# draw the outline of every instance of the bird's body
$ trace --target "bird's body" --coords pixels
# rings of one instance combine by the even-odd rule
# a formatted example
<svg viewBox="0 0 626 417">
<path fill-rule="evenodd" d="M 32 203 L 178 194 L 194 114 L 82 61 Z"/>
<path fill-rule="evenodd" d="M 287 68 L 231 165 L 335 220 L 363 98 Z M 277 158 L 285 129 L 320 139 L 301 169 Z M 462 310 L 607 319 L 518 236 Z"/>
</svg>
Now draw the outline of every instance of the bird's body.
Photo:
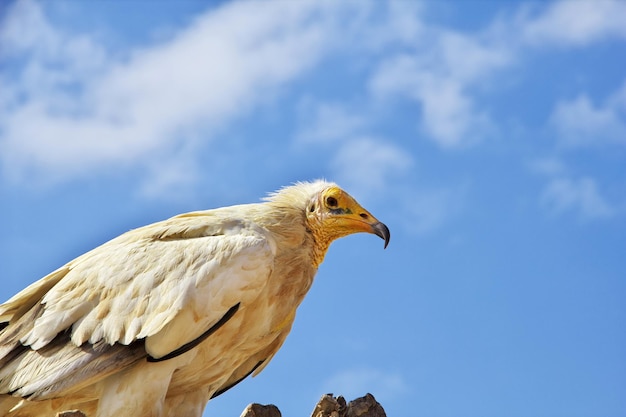
<svg viewBox="0 0 626 417">
<path fill-rule="evenodd" d="M 200 417 L 208 399 L 218 395 L 252 373 L 257 373 L 268 363 L 284 341 L 294 321 L 296 309 L 307 292 L 330 244 L 336 238 L 360 231 L 375 233 L 389 241 L 389 230 L 334 184 L 319 181 L 312 183 L 302 183 L 280 190 L 264 202 L 184 214 L 128 232 L 79 257 L 23 290 L 0 307 L 0 416 L 51 416 L 62 410 L 79 409 L 89 416 L 103 417 L 125 415 L 140 417 Z"/>
</svg>

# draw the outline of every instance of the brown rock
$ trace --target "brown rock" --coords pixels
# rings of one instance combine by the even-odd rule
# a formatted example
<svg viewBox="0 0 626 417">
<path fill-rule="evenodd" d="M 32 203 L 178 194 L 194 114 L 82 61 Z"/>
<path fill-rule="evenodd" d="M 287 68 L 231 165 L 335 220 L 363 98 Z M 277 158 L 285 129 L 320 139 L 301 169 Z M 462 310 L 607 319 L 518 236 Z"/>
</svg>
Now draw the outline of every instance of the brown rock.
<svg viewBox="0 0 626 417">
<path fill-rule="evenodd" d="M 341 396 L 336 398 L 331 394 L 324 394 L 321 398 L 315 407 L 311 416 L 312 417 L 345 417 L 346 407 L 346 403 L 345 399 Z"/>
<path fill-rule="evenodd" d="M 375 399 L 372 394 L 368 393 L 363 397 L 358 398 L 352 401 L 348 405 L 347 410 L 346 417 L 386 417 L 386 414 L 383 408 Z"/>
<path fill-rule="evenodd" d="M 82 412 L 79 410 L 69 410 L 65 411 L 57 413 L 56 417 L 86 417 L 86 415 Z"/>
<path fill-rule="evenodd" d="M 343 396 L 335 397 L 331 394 L 324 395 L 317 404 L 310 417 L 386 417 L 386 413 L 382 407 L 375 399 L 372 395 L 368 393 L 364 396 L 356 399 L 347 404 Z"/>
<path fill-rule="evenodd" d="M 253 403 L 248 405 L 241 415 L 240 417 L 281 417 L 281 413 L 278 408 L 274 405 L 262 405 L 257 403 Z"/>
<path fill-rule="evenodd" d="M 364 396 L 351 401 L 347 403 L 343 396 L 334 397 L 332 393 L 323 395 L 313 410 L 311 417 L 387 417 L 383 407 L 376 400 L 373 395 L 368 393 Z M 240 417 L 282 417 L 278 408 L 274 405 L 263 405 L 256 403 L 252 403 L 246 407 Z M 79 410 L 69 410 L 58 413 L 55 417 L 87 417 L 84 413 Z"/>
</svg>

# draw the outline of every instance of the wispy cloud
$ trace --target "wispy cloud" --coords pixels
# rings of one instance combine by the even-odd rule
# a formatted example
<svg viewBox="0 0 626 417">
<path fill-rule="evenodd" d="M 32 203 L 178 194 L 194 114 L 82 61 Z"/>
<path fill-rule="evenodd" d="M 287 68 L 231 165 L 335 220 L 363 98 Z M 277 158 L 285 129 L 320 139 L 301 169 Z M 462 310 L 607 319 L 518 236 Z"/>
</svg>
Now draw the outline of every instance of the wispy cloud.
<svg viewBox="0 0 626 417">
<path fill-rule="evenodd" d="M 622 211 L 619 202 L 615 202 L 606 197 L 600 188 L 596 179 L 586 175 L 581 176 L 574 173 L 572 168 L 567 166 L 562 158 L 552 156 L 537 158 L 526 164 L 530 172 L 544 177 L 546 181 L 539 199 L 540 206 L 553 215 L 559 215 L 571 212 L 577 213 L 581 220 L 595 220 L 612 217 Z"/>
<path fill-rule="evenodd" d="M 530 161 L 527 165 L 531 172 L 537 174 L 552 177 L 565 174 L 567 172 L 567 168 L 561 159 L 553 156 L 551 157 L 544 157 L 536 158 Z"/>
<path fill-rule="evenodd" d="M 97 172 L 103 167 L 136 164 L 144 158 L 167 158 L 169 149 L 179 143 L 193 141 L 201 129 L 205 141 L 216 130 L 242 115 L 261 102 L 277 88 L 297 78 L 321 58 L 330 42 L 332 21 L 313 2 L 259 4 L 254 2 L 230 3 L 199 16 L 192 24 L 161 43 L 132 51 L 128 59 L 114 58 L 106 53 L 106 48 L 87 36 L 65 33 L 50 24 L 37 2 L 17 2 L 4 18 L 1 39 L 3 49 L 23 63 L 11 76 L 18 78 L 9 83 L 9 73 L 3 73 L 2 85 L 11 86 L 0 93 L 2 109 L 0 145 L 4 174 L 15 179 L 56 177 L 60 179 Z M 23 39 L 23 32 L 22 27 L 31 28 Z"/>
<path fill-rule="evenodd" d="M 414 39 L 410 45 L 400 52 L 382 59 L 370 81 L 370 90 L 378 97 L 401 97 L 414 101 L 420 117 L 415 120 L 427 138 L 434 140 L 442 149 L 458 149 L 474 144 L 492 135 L 497 125 L 476 93 L 485 85 L 492 84 L 491 88 L 502 82 L 503 71 L 523 61 L 523 57 L 536 50 L 542 50 L 549 47 L 577 47 L 614 38 L 626 39 L 626 2 L 601 0 L 597 2 L 571 1 L 562 1 L 533 9 L 526 7 L 515 16 L 502 16 L 496 19 L 482 31 L 463 33 L 432 25 L 421 25 L 419 33 L 427 42 Z"/>
<path fill-rule="evenodd" d="M 550 118 L 550 123 L 557 132 L 560 144 L 566 147 L 581 147 L 613 144 L 626 145 L 626 81 L 620 89 L 600 105 L 594 105 L 589 97 L 583 93 L 571 101 L 560 101 L 556 106 Z"/>
<path fill-rule="evenodd" d="M 60 181 L 132 167 L 146 172 L 143 189 L 147 194 L 192 183 L 198 176 L 198 150 L 206 150 L 222 131 L 290 88 L 337 51 L 352 58 L 340 65 L 358 75 L 349 94 L 312 97 L 299 131 L 294 135 L 300 144 L 333 144 L 337 150 L 326 166 L 347 183 L 358 184 L 360 175 L 367 172 L 372 190 L 403 176 L 414 163 L 414 158 L 403 148 L 377 137 L 375 127 L 386 117 L 377 113 L 388 101 L 407 100 L 415 105 L 415 126 L 442 149 L 461 149 L 479 143 L 500 129 L 480 95 L 497 86 L 504 71 L 522 61 L 521 56 L 534 48 L 557 45 L 578 46 L 614 37 L 624 38 L 623 1 L 559 2 L 512 16 L 503 15 L 481 30 L 461 32 L 425 20 L 422 3 L 400 2 L 228 2 L 200 14 L 187 26 L 172 30 L 148 46 L 132 46 L 123 54 L 115 53 L 89 33 L 70 32 L 57 26 L 39 3 L 27 0 L 14 3 L 0 22 L 0 57 L 11 64 L 0 69 L 0 161 L 4 176 L 21 182 Z M 604 103 L 594 104 L 585 94 L 572 101 L 562 100 L 556 107 L 551 121 L 565 144 L 585 144 L 597 139 L 623 143 L 625 87 Z M 311 91 L 298 90 L 295 102 L 310 96 Z M 340 164 L 341 160 L 353 163 L 351 171 Z M 365 100 L 373 104 L 352 106 Z"/>
<path fill-rule="evenodd" d="M 298 141 L 305 144 L 322 144 L 346 139 L 359 133 L 368 124 L 362 114 L 358 114 L 350 109 L 346 103 L 335 102 L 321 103 L 314 103 L 309 100 L 305 100 L 301 105 L 300 117 L 302 125 L 297 136 Z"/>
<path fill-rule="evenodd" d="M 414 53 L 402 53 L 387 59 L 382 62 L 370 81 L 370 90 L 377 96 L 401 96 L 415 101 L 421 107 L 421 127 L 425 134 L 445 149 L 464 147 L 477 142 L 490 134 L 493 124 L 485 111 L 479 108 L 470 93 L 470 89 L 495 70 L 508 64 L 511 58 L 507 49 L 476 36 L 465 35 L 441 29 L 431 31 L 428 43 Z"/>
<path fill-rule="evenodd" d="M 574 1 L 564 1 L 552 3 L 538 15 L 532 16 L 527 11 L 520 20 L 522 41 L 531 45 L 541 47 L 548 47 L 553 45 L 566 46 L 582 46 L 612 37 L 626 38 L 626 26 L 625 22 L 626 10 L 626 3 L 620 0 Z"/>
<path fill-rule="evenodd" d="M 403 193 L 404 199 L 402 220 L 405 230 L 420 235 L 427 234 L 439 229 L 464 210 L 467 201 L 468 185 L 461 185 L 435 188 L 416 187 Z"/>
<path fill-rule="evenodd" d="M 353 139 L 344 142 L 332 160 L 331 166 L 337 179 L 360 196 L 366 196 L 381 190 L 385 185 L 390 183 L 395 178 L 401 177 L 412 165 L 413 161 L 410 155 L 399 147 L 387 141 L 380 139 L 366 137 Z"/>
<path fill-rule="evenodd" d="M 550 181 L 544 190 L 541 199 L 541 203 L 553 213 L 558 214 L 569 211 L 574 211 L 578 213 L 583 220 L 605 218 L 612 216 L 616 210 L 614 206 L 610 203 L 601 195 L 596 183 L 592 178 L 584 177 L 576 180 L 565 178 L 556 178 Z"/>
</svg>

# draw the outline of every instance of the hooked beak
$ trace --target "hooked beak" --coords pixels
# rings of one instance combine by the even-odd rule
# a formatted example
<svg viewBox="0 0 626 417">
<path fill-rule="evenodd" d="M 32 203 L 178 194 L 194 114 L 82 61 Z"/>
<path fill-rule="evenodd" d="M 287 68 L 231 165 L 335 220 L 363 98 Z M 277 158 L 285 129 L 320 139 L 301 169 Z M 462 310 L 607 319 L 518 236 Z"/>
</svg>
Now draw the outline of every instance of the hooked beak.
<svg viewBox="0 0 626 417">
<path fill-rule="evenodd" d="M 385 224 L 381 222 L 377 222 L 371 226 L 373 233 L 380 237 L 385 241 L 384 247 L 385 249 L 388 245 L 390 240 L 390 232 L 388 228 Z"/>
<path fill-rule="evenodd" d="M 378 220 L 370 213 L 361 206 L 353 197 L 336 187 L 332 187 L 326 191 L 322 199 L 328 211 L 326 233 L 333 231 L 331 240 L 354 233 L 364 232 L 377 235 L 385 241 L 384 248 L 388 246 L 390 239 L 390 232 L 387 226 Z"/>
</svg>

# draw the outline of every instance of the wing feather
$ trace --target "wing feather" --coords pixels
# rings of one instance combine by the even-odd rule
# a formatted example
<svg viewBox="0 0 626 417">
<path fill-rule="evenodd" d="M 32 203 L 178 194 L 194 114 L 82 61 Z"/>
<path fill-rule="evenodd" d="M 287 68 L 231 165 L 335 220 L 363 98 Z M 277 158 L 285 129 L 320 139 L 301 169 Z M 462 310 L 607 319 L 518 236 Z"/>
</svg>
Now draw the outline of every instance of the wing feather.
<svg viewBox="0 0 626 417">
<path fill-rule="evenodd" d="M 32 327 L 20 341 L 36 350 L 47 344 L 61 332 L 72 326 L 72 341 L 78 346 L 86 342 L 93 344 L 103 340 L 110 344 L 118 343 L 127 344 L 135 340 L 156 335 L 164 328 L 178 325 L 172 322 L 182 309 L 190 307 L 200 335 L 247 293 L 255 294 L 267 278 L 273 263 L 273 256 L 267 235 L 254 228 L 237 227 L 237 233 L 204 236 L 195 236 L 198 230 L 192 230 L 192 238 L 185 238 L 180 229 L 189 230 L 189 225 L 173 227 L 167 223 L 165 230 L 152 230 L 148 233 L 130 232 L 68 263 L 68 271 L 62 279 L 46 293 L 41 301 L 45 308 Z"/>
<path fill-rule="evenodd" d="M 41 298 L 47 291 L 59 282 L 68 271 L 67 266 L 64 266 L 32 284 L 1 305 L 0 306 L 0 322 L 7 322 L 15 317 L 19 317 L 32 308 Z"/>
<path fill-rule="evenodd" d="M 15 396 L 27 397 L 32 400 L 42 400 L 62 396 L 66 390 L 75 391 L 90 384 L 96 380 L 100 380 L 119 370 L 127 367 L 145 356 L 145 351 L 139 342 L 129 346 L 117 345 L 112 346 L 102 343 L 77 347 L 69 342 L 68 334 L 61 334 L 54 341 L 38 351 L 25 348 L 21 349 L 15 359 L 6 366 L 0 368 L 0 392 L 8 392 Z"/>
<path fill-rule="evenodd" d="M 0 317 L 9 320 L 9 325 L 0 331 L 0 391 L 45 398 L 108 375 L 147 355 L 157 359 L 195 340 L 219 321 L 237 302 L 244 306 L 256 298 L 267 282 L 273 267 L 275 243 L 266 231 L 244 220 L 233 219 L 232 213 L 221 210 L 184 215 L 128 232 L 81 256 L 18 294 L 0 308 Z M 135 348 L 141 343 L 141 353 Z"/>
</svg>

